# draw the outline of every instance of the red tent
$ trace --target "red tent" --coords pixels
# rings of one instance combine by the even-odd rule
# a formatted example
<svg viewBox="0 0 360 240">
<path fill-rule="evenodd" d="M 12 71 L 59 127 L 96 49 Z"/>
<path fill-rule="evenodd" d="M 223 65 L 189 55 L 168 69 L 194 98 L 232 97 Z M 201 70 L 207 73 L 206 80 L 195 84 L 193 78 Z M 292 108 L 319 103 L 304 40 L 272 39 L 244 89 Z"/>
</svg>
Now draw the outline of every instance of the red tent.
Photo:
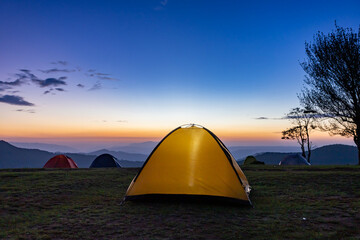
<svg viewBox="0 0 360 240">
<path fill-rule="evenodd" d="M 58 155 L 47 161 L 43 168 L 78 168 L 77 164 L 69 157 L 64 155 Z"/>
</svg>

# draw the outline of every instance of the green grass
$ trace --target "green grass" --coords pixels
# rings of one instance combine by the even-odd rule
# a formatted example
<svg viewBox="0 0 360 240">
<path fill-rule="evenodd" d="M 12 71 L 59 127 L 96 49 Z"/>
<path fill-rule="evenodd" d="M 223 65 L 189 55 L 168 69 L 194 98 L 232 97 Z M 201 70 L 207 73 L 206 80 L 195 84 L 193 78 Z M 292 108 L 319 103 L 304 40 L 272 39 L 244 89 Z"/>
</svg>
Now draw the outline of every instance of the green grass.
<svg viewBox="0 0 360 240">
<path fill-rule="evenodd" d="M 359 166 L 301 167 L 259 166 L 248 166 L 243 169 L 253 189 L 251 196 L 254 208 L 194 202 L 129 202 L 119 205 L 130 182 L 137 172 L 137 169 L 94 169 L 60 170 L 26 169 L 0 171 L 0 239 L 175 239 L 360 239 L 360 170 Z"/>
</svg>

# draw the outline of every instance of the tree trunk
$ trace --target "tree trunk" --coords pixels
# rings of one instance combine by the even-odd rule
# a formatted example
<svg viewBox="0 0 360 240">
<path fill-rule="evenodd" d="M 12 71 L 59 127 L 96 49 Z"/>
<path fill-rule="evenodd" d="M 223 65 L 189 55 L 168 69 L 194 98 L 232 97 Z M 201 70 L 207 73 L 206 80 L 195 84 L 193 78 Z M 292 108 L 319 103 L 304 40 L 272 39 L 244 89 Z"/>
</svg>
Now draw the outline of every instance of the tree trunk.
<svg viewBox="0 0 360 240">
<path fill-rule="evenodd" d="M 359 130 L 357 128 L 356 133 L 354 137 L 354 141 L 357 147 L 358 153 L 358 165 L 360 165 L 360 138 L 357 136 L 359 136 L 358 134 Z"/>
<path fill-rule="evenodd" d="M 355 144 L 357 145 L 358 157 L 358 165 L 360 165 L 360 141 L 356 141 Z"/>
<path fill-rule="evenodd" d="M 307 159 L 308 163 L 310 163 L 311 149 L 308 145 L 308 152 Z"/>
<path fill-rule="evenodd" d="M 306 157 L 306 156 L 304 144 L 301 144 L 302 155 L 305 159 Z"/>
<path fill-rule="evenodd" d="M 308 163 L 310 163 L 311 150 L 311 146 L 309 132 L 308 126 L 306 126 L 305 129 L 306 129 L 307 141 L 307 148 L 308 152 L 307 159 Z"/>
</svg>

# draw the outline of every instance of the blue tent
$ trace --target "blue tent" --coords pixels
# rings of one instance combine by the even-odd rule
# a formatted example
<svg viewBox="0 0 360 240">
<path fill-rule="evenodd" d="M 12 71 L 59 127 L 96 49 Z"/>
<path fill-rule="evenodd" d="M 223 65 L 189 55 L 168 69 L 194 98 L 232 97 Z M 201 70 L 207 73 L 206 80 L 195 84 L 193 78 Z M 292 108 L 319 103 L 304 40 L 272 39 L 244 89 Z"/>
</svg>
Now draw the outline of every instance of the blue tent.
<svg viewBox="0 0 360 240">
<path fill-rule="evenodd" d="M 307 161 L 304 157 L 299 154 L 292 154 L 287 156 L 281 161 L 280 161 L 279 165 L 311 165 L 311 164 L 307 162 Z"/>
<path fill-rule="evenodd" d="M 116 158 L 113 156 L 109 154 L 102 154 L 95 159 L 90 166 L 90 168 L 112 168 L 116 167 L 120 168 L 121 167 L 119 163 L 118 163 Z"/>
</svg>

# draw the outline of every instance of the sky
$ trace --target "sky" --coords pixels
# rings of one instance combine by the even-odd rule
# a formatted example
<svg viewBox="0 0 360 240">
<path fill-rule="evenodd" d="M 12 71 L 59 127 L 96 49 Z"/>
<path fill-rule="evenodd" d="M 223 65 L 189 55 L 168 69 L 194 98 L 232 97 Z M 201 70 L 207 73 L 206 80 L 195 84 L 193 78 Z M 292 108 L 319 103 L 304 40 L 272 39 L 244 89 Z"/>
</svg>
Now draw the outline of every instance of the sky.
<svg viewBox="0 0 360 240">
<path fill-rule="evenodd" d="M 291 126 L 287 120 L 281 119 L 292 108 L 300 106 L 297 96 L 303 87 L 304 73 L 299 63 L 305 59 L 305 41 L 311 42 L 315 33 L 319 31 L 326 33 L 333 30 L 335 21 L 339 26 L 357 29 L 360 24 L 360 1 L 226 1 L 178 0 L 88 1 L 34 1 L 0 0 L 0 138 L 9 141 L 56 143 L 78 147 L 86 145 L 110 145 L 146 141 L 158 141 L 174 128 L 187 123 L 195 123 L 205 126 L 230 145 L 295 145 L 295 142 L 281 140 L 281 131 Z M 332 143 L 352 144 L 351 139 L 340 137 L 330 137 L 327 133 L 315 132 L 312 139 L 316 146 Z"/>
</svg>

